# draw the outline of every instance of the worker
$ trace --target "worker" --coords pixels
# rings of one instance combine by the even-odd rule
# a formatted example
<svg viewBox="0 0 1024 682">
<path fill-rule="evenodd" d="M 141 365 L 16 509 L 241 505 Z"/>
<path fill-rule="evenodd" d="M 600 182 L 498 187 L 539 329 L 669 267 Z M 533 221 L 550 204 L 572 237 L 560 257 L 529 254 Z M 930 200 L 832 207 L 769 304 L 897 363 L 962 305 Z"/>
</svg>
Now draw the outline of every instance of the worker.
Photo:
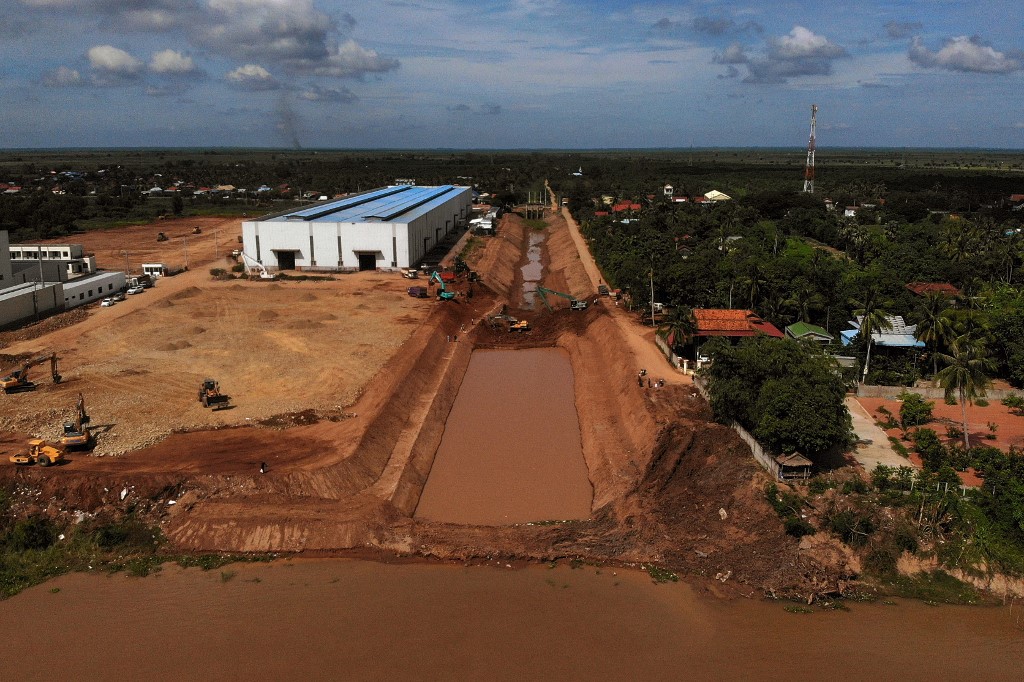
<svg viewBox="0 0 1024 682">
<path fill-rule="evenodd" d="M 643 386 L 643 377 L 641 373 L 638 373 L 638 386 L 642 388 Z"/>
<path fill-rule="evenodd" d="M 265 474 L 267 470 L 267 466 L 266 462 L 261 462 L 260 468 L 260 472 L 261 474 Z"/>
</svg>

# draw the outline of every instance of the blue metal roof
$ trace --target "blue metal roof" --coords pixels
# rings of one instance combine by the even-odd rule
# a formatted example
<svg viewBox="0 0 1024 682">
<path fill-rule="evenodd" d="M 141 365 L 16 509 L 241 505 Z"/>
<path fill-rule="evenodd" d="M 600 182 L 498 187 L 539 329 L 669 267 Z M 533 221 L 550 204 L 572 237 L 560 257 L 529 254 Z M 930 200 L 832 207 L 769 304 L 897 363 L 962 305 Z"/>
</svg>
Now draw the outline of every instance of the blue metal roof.
<svg viewBox="0 0 1024 682">
<path fill-rule="evenodd" d="M 408 223 L 468 188 L 449 185 L 441 186 L 396 186 L 381 188 L 372 191 L 262 219 L 265 222 L 395 222 Z"/>
</svg>

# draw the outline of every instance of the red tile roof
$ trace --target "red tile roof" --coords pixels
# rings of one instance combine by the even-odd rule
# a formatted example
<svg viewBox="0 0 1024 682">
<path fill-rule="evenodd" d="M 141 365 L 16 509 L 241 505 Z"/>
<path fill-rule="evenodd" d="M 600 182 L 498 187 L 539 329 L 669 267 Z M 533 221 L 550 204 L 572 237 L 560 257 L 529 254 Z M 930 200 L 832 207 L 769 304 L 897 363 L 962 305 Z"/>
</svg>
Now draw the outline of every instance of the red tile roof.
<svg viewBox="0 0 1024 682">
<path fill-rule="evenodd" d="M 697 336 L 715 336 L 738 337 L 754 336 L 758 334 L 764 334 L 777 338 L 783 338 L 783 333 L 770 323 L 760 318 L 757 314 L 750 310 L 702 309 L 694 309 L 694 314 L 697 325 Z"/>
<path fill-rule="evenodd" d="M 961 292 L 958 288 L 951 284 L 947 283 L 934 283 L 914 282 L 906 285 L 907 289 L 919 296 L 925 296 L 930 293 L 940 293 L 949 296 L 959 296 Z"/>
</svg>

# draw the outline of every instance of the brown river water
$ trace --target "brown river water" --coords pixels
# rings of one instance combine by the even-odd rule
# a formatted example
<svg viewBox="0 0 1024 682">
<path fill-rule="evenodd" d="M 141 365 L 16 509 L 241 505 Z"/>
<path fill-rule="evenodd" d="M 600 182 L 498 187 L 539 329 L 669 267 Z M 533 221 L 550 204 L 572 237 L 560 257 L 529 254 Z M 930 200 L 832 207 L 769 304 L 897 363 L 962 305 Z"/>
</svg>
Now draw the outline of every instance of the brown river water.
<svg viewBox="0 0 1024 682">
<path fill-rule="evenodd" d="M 234 565 L 208 572 L 171 565 L 147 578 L 85 574 L 66 575 L 0 603 L 0 671 L 6 680 L 194 679 L 497 680 L 771 679 L 800 680 L 1020 680 L 1024 664 L 1024 631 L 1018 623 L 1021 608 L 937 607 L 902 601 L 895 605 L 853 604 L 848 612 L 788 613 L 782 603 L 739 599 L 724 602 L 683 583 L 654 585 L 645 573 L 621 569 L 531 566 L 517 569 L 423 564 L 389 565 L 357 560 L 327 559 Z"/>
<path fill-rule="evenodd" d="M 590 516 L 593 492 L 582 450 L 579 423 L 574 400 L 573 372 L 567 352 L 558 348 L 521 350 L 476 350 L 473 354 L 446 424 L 441 442 L 415 514 L 416 518 L 476 525 L 495 525 L 546 520 L 584 519 Z"/>
</svg>

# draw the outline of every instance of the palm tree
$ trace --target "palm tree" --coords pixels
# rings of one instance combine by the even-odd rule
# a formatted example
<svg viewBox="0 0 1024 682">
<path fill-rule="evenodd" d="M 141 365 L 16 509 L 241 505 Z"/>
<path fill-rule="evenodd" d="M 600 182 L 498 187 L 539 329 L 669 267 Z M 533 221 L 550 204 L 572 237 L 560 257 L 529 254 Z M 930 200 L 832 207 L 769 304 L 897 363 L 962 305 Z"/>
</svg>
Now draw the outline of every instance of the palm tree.
<svg viewBox="0 0 1024 682">
<path fill-rule="evenodd" d="M 867 347 L 866 359 L 862 377 L 862 382 L 866 380 L 869 369 L 872 339 L 872 334 L 877 331 L 891 330 L 892 325 L 889 319 L 890 315 L 882 306 L 877 290 L 871 290 L 866 295 L 863 302 L 853 302 L 857 308 L 853 313 L 861 318 L 859 333 L 861 340 Z"/>
<path fill-rule="evenodd" d="M 956 338 L 950 345 L 950 353 L 938 355 L 947 366 L 936 375 L 940 386 L 945 389 L 945 396 L 947 400 L 956 395 L 961 405 L 962 411 L 964 446 L 969 449 L 969 434 L 966 407 L 967 402 L 973 403 L 975 399 L 984 396 L 986 387 L 991 383 L 986 371 L 992 368 L 993 363 L 987 356 L 985 344 L 967 335 L 963 335 Z"/>
<path fill-rule="evenodd" d="M 938 356 L 939 348 L 947 345 L 953 335 L 953 326 L 951 317 L 949 313 L 950 305 L 949 299 L 943 294 L 936 292 L 929 292 L 920 306 L 921 319 L 917 326 L 916 338 L 930 348 L 933 360 L 933 376 L 938 373 Z"/>
<path fill-rule="evenodd" d="M 697 331 L 697 324 L 692 309 L 685 307 L 678 307 L 671 310 L 667 317 L 657 330 L 658 335 L 666 341 L 670 348 L 685 346 Z"/>
</svg>

